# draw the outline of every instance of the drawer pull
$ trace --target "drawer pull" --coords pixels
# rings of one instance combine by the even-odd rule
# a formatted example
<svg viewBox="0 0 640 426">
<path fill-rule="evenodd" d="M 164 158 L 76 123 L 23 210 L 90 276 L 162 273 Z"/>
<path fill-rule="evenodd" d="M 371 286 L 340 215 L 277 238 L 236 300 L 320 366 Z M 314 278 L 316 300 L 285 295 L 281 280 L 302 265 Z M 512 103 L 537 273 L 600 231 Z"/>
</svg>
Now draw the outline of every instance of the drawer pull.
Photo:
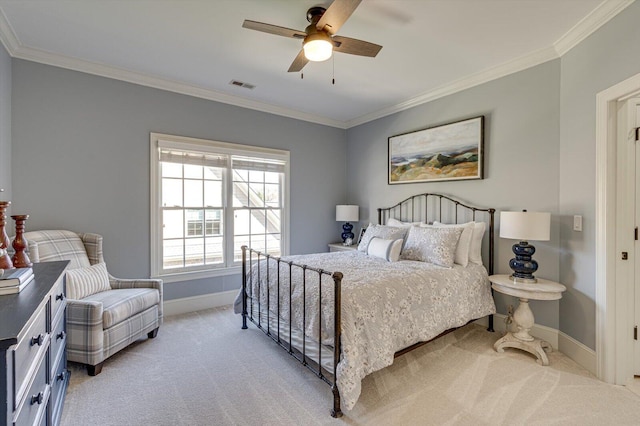
<svg viewBox="0 0 640 426">
<path fill-rule="evenodd" d="M 37 403 L 39 406 L 43 401 L 43 392 L 39 392 L 37 395 L 33 395 L 31 398 L 31 405 L 33 405 Z"/>
<path fill-rule="evenodd" d="M 56 295 L 55 299 L 56 301 L 60 300 L 64 300 L 64 293 L 59 293 L 61 294 Z"/>
<path fill-rule="evenodd" d="M 66 332 L 64 330 L 62 331 L 56 335 L 56 340 L 62 339 L 66 336 Z"/>
<path fill-rule="evenodd" d="M 65 374 L 66 373 L 62 372 L 60 373 L 56 376 L 56 380 L 59 381 L 60 381 L 64 380 L 65 376 Z"/>
<path fill-rule="evenodd" d="M 40 346 L 43 344 L 45 337 L 43 334 L 41 334 L 36 337 L 32 337 L 31 342 L 31 346 L 37 345 Z"/>
</svg>

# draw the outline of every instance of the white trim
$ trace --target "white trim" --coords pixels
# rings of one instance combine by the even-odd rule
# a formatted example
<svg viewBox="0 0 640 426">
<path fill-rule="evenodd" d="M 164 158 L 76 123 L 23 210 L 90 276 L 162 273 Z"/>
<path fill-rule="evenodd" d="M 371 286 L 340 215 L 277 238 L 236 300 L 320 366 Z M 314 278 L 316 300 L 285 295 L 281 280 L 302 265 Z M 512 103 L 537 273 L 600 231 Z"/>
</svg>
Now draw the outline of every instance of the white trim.
<svg viewBox="0 0 640 426">
<path fill-rule="evenodd" d="M 640 74 L 637 74 L 597 94 L 596 99 L 596 247 L 595 271 L 596 290 L 596 339 L 597 377 L 608 383 L 626 384 L 617 382 L 619 371 L 626 371 L 625 366 L 619 364 L 616 354 L 619 350 L 617 338 L 619 327 L 625 327 L 625 323 L 616 325 L 616 314 L 617 304 L 625 301 L 616 301 L 616 262 L 617 258 L 616 235 L 616 157 L 617 101 L 639 91 L 640 87 Z"/>
<path fill-rule="evenodd" d="M 15 56 L 12 54 L 17 51 L 20 47 L 20 43 L 16 35 L 3 10 L 0 7 L 0 40 L 4 46 L 11 56 Z"/>
<path fill-rule="evenodd" d="M 556 350 L 562 353 L 595 375 L 596 373 L 596 352 L 564 333 L 556 329 L 538 324 L 534 324 L 530 331 L 530 335 L 548 342 Z M 494 314 L 494 328 L 496 332 L 496 342 L 501 336 L 506 330 L 505 315 L 501 314 Z M 484 317 L 474 322 L 484 327 L 488 327 L 488 318 Z"/>
<path fill-rule="evenodd" d="M 13 57 L 123 81 L 218 102 L 295 119 L 343 129 L 348 129 L 458 92 L 505 76 L 548 61 L 560 57 L 631 4 L 634 0 L 606 0 L 552 45 L 537 51 L 433 89 L 395 105 L 346 121 L 337 120 L 284 107 L 253 100 L 203 87 L 81 59 L 57 54 L 25 46 L 20 42 L 0 7 L 0 39 L 8 52 Z"/>
<path fill-rule="evenodd" d="M 425 92 L 415 97 L 390 107 L 364 115 L 346 122 L 346 129 L 350 128 L 405 110 L 430 102 L 479 85 L 526 69 L 560 57 L 552 46 L 515 59 L 480 72 L 467 76 Z"/>
<path fill-rule="evenodd" d="M 564 354 L 586 369 L 592 374 L 597 375 L 597 361 L 596 352 L 563 332 L 559 332 L 558 337 L 558 351 Z"/>
<path fill-rule="evenodd" d="M 18 48 L 8 50 L 12 57 L 22 59 L 118 80 L 186 95 L 236 106 L 295 119 L 344 129 L 345 123 L 341 121 L 280 106 L 266 103 L 218 91 L 208 88 L 139 72 L 53 53 L 20 45 Z M 4 35 L 0 26 L 0 39 L 4 39 Z"/>
<path fill-rule="evenodd" d="M 588 15 L 580 21 L 558 40 L 554 43 L 554 47 L 558 55 L 562 56 L 589 36 L 627 7 L 632 4 L 635 0 L 606 0 L 598 6 Z"/>
<path fill-rule="evenodd" d="M 183 298 L 164 301 L 163 306 L 164 317 L 182 314 L 233 304 L 239 290 L 231 290 L 229 291 L 221 292 Z M 241 324 L 240 316 L 239 319 L 239 329 Z"/>
<path fill-rule="evenodd" d="M 169 147 L 184 150 L 214 152 L 232 157 L 241 156 L 262 157 L 273 160 L 277 159 L 284 162 L 284 178 L 281 225 L 281 255 L 288 255 L 290 244 L 290 227 L 289 223 L 290 213 L 290 152 L 285 150 L 217 141 L 150 132 L 150 248 L 151 278 L 161 278 L 165 282 L 179 282 L 230 275 L 241 273 L 240 262 L 233 262 L 230 258 L 228 264 L 210 268 L 204 266 L 197 268 L 187 268 L 176 271 L 163 271 L 162 266 L 161 239 L 162 231 L 161 212 L 160 175 L 158 151 L 158 146 Z M 224 197 L 225 226 L 232 226 L 233 220 L 233 207 L 226 198 L 232 193 L 233 187 L 230 174 L 226 179 L 227 185 Z M 233 252 L 233 238 L 224 238 L 226 243 L 223 251 L 227 254 Z M 229 161 L 226 168 L 226 174 L 230 171 L 233 163 Z M 234 234 L 225 228 L 225 236 Z"/>
</svg>

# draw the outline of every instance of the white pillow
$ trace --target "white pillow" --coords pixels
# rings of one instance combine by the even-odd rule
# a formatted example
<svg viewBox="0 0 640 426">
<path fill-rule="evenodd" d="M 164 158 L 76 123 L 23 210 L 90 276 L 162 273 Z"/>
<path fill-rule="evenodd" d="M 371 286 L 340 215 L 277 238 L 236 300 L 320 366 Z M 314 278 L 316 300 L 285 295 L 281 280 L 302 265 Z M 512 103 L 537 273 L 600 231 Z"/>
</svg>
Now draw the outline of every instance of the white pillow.
<svg viewBox="0 0 640 426">
<path fill-rule="evenodd" d="M 401 259 L 423 261 L 450 268 L 454 265 L 456 247 L 459 239 L 462 232 L 462 228 L 424 227 L 410 227 L 405 245 L 401 254 Z"/>
<path fill-rule="evenodd" d="M 466 268 L 470 260 L 469 257 L 474 228 L 474 222 L 470 222 L 462 224 L 445 224 L 435 221 L 433 226 L 440 227 L 450 228 L 450 227 L 463 229 L 459 239 L 456 250 L 454 263 L 458 264 Z"/>
<path fill-rule="evenodd" d="M 469 261 L 474 264 L 483 265 L 482 256 L 482 242 L 486 227 L 486 222 L 474 222 L 474 227 L 473 234 L 470 247 L 469 256 Z"/>
<path fill-rule="evenodd" d="M 375 225 L 370 223 L 363 235 L 361 240 L 358 246 L 358 250 L 363 252 L 367 252 L 368 246 L 372 238 L 376 237 L 393 240 L 404 239 L 408 228 L 401 228 L 389 226 L 381 225 Z"/>
<path fill-rule="evenodd" d="M 397 227 L 401 227 L 418 226 L 424 224 L 424 222 L 404 222 L 393 218 L 389 218 L 387 221 L 386 225 L 389 226 Z"/>
<path fill-rule="evenodd" d="M 395 262 L 399 260 L 403 242 L 403 239 L 399 239 L 395 240 L 379 238 L 380 237 L 373 237 L 370 242 L 367 249 L 367 254 L 370 256 L 380 258 L 390 262 Z"/>
<path fill-rule="evenodd" d="M 72 269 L 66 272 L 66 289 L 68 298 L 78 300 L 99 292 L 110 290 L 109 278 L 105 263 L 98 263 L 88 267 Z"/>
</svg>

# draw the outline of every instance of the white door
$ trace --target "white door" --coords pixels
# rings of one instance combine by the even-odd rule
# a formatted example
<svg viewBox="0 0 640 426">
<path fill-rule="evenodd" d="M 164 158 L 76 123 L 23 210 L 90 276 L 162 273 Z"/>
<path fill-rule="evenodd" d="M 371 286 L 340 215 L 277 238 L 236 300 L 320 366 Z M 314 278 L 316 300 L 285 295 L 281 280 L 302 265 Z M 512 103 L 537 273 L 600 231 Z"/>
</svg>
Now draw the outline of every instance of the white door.
<svg viewBox="0 0 640 426">
<path fill-rule="evenodd" d="M 640 142 L 638 138 L 640 130 L 635 130 L 635 136 L 636 140 L 635 147 L 635 154 L 636 159 L 635 164 L 635 210 L 636 238 L 634 248 L 635 254 L 634 258 L 635 262 L 634 281 L 634 298 L 635 302 L 634 313 L 634 350 L 633 354 L 634 360 L 634 375 L 640 376 L 640 234 Z M 636 129 L 640 127 L 640 99 L 631 99 L 629 102 L 631 107 L 635 109 L 635 124 L 632 117 L 632 128 Z"/>
</svg>

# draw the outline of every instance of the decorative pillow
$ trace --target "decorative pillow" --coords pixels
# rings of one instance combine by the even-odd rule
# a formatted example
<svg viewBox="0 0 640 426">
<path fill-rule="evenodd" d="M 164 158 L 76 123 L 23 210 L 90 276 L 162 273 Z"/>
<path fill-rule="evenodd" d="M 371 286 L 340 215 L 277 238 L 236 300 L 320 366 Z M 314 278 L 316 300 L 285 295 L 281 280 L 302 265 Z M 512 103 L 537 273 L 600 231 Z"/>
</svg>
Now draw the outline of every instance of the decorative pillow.
<svg viewBox="0 0 640 426">
<path fill-rule="evenodd" d="M 424 224 L 424 222 L 404 222 L 393 218 L 389 218 L 387 221 L 386 225 L 389 226 L 397 227 L 401 227 L 418 226 Z"/>
<path fill-rule="evenodd" d="M 105 263 L 98 263 L 91 266 L 69 270 L 66 273 L 66 281 L 67 297 L 70 299 L 82 299 L 93 294 L 104 291 L 111 290 L 109 282 L 109 278 Z"/>
<path fill-rule="evenodd" d="M 367 249 L 367 255 L 380 258 L 390 262 L 395 262 L 399 260 L 403 242 L 403 239 L 392 240 L 388 239 L 384 239 L 377 237 L 373 237 L 370 242 Z"/>
<path fill-rule="evenodd" d="M 472 237 L 469 254 L 469 261 L 474 264 L 483 265 L 482 256 L 482 242 L 486 227 L 486 222 L 474 222 L 473 236 Z"/>
<path fill-rule="evenodd" d="M 462 232 L 458 241 L 456 249 L 454 263 L 458 264 L 464 267 L 468 266 L 470 249 L 474 227 L 474 222 L 470 222 L 462 224 L 445 224 L 435 221 L 433 226 L 437 227 L 452 228 L 461 228 Z"/>
<path fill-rule="evenodd" d="M 403 228 L 381 225 L 375 225 L 370 223 L 362 237 L 362 238 L 358 246 L 358 251 L 367 252 L 367 249 L 370 242 L 374 237 L 393 240 L 404 239 L 408 228 Z"/>
<path fill-rule="evenodd" d="M 428 226 L 423 226 L 419 227 L 410 227 L 405 245 L 401 255 L 401 259 L 423 261 L 449 268 L 453 267 L 455 256 L 456 247 L 462 231 L 462 228 L 448 228 Z"/>
</svg>

